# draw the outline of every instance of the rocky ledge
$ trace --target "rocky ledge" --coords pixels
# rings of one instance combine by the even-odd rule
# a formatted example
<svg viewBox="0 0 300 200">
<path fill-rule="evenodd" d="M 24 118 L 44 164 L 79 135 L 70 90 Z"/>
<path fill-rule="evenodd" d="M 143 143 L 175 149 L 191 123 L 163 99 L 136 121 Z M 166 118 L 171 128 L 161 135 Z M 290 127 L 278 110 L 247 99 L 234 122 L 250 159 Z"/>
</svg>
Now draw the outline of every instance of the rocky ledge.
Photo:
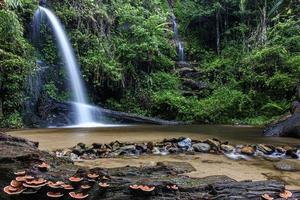
<svg viewBox="0 0 300 200">
<path fill-rule="evenodd" d="M 91 145 L 80 143 L 70 149 L 58 150 L 54 152 L 58 157 L 72 158 L 70 160 L 77 161 L 85 159 L 110 158 L 124 156 L 137 156 L 147 154 L 160 155 L 177 154 L 182 153 L 191 154 L 206 153 L 223 154 L 232 159 L 248 159 L 252 157 L 263 157 L 267 159 L 277 159 L 279 160 L 283 158 L 300 159 L 300 151 L 299 147 L 285 146 L 276 146 L 264 144 L 248 145 L 232 145 L 227 142 L 224 142 L 217 139 L 208 139 L 204 141 L 193 140 L 189 138 L 182 137 L 180 138 L 166 139 L 160 142 L 130 143 L 122 143 L 118 141 L 112 142 L 108 144 L 94 143 Z"/>
<path fill-rule="evenodd" d="M 24 200 L 57 199 L 88 199 L 92 200 L 105 199 L 156 199 L 160 200 L 187 199 L 266 199 L 283 199 L 280 197 L 288 197 L 292 199 L 300 198 L 300 191 L 289 191 L 285 190 L 284 183 L 274 180 L 262 181 L 246 181 L 238 182 L 225 176 L 212 176 L 204 178 L 190 178 L 183 173 L 194 171 L 193 165 L 183 162 L 163 162 L 151 167 L 127 167 L 108 169 L 95 168 L 91 169 L 79 168 L 74 165 L 70 159 L 58 158 L 54 155 L 39 150 L 36 143 L 19 138 L 11 137 L 4 134 L 0 133 L 0 145 L 1 149 L 0 160 L 0 187 L 2 188 L 0 195 L 1 200 L 17 199 Z"/>
</svg>

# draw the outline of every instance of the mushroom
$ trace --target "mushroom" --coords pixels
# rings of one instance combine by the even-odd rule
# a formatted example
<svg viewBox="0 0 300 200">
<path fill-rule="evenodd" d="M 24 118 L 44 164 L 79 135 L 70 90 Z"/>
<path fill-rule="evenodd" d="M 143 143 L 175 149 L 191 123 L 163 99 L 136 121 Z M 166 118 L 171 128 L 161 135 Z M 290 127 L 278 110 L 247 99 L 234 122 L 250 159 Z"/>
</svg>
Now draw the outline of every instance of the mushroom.
<svg viewBox="0 0 300 200">
<path fill-rule="evenodd" d="M 43 178 L 36 178 L 38 179 L 28 180 L 24 181 L 27 183 L 25 184 L 36 185 L 40 185 L 46 183 L 47 185 L 47 180 L 46 180 Z"/>
<path fill-rule="evenodd" d="M 87 184 L 83 184 L 85 185 L 81 185 L 81 189 L 87 190 L 91 188 L 91 186 Z"/>
<path fill-rule="evenodd" d="M 18 181 L 14 180 L 13 179 L 10 183 L 11 186 L 17 188 L 21 187 L 22 185 L 22 183 Z"/>
<path fill-rule="evenodd" d="M 59 192 L 47 192 L 47 196 L 51 198 L 59 198 L 65 195 Z"/>
<path fill-rule="evenodd" d="M 136 190 L 140 189 L 140 186 L 135 184 L 136 185 L 130 185 L 129 187 L 134 190 Z"/>
<path fill-rule="evenodd" d="M 76 177 L 71 177 L 70 176 L 69 181 L 77 183 L 82 181 L 83 179 L 84 178 Z"/>
<path fill-rule="evenodd" d="M 64 185 L 64 182 L 60 181 L 55 182 L 55 183 L 51 181 L 50 181 L 47 183 L 49 187 L 55 189 L 62 188 L 62 185 Z"/>
<path fill-rule="evenodd" d="M 14 195 L 21 194 L 25 189 L 21 187 L 19 188 L 15 188 L 11 186 L 6 186 L 3 190 L 6 194 L 10 195 Z"/>
<path fill-rule="evenodd" d="M 14 172 L 14 175 L 19 176 L 25 176 L 26 172 L 24 171 L 17 171 L 19 172 Z"/>
<path fill-rule="evenodd" d="M 46 163 L 44 161 L 42 164 L 38 165 L 38 169 L 41 171 L 47 171 L 50 166 Z"/>
<path fill-rule="evenodd" d="M 291 194 L 293 193 L 287 190 L 284 191 L 278 195 L 282 198 L 287 199 L 291 197 L 292 197 L 293 194 Z"/>
<path fill-rule="evenodd" d="M 16 176 L 16 181 L 22 182 L 26 182 L 26 180 L 32 180 L 35 178 L 32 176 L 18 176 L 17 178 Z"/>
<path fill-rule="evenodd" d="M 155 189 L 154 185 L 153 187 L 149 186 L 140 186 L 140 188 L 139 189 L 145 192 L 151 192 L 155 190 Z"/>
<path fill-rule="evenodd" d="M 174 184 L 175 185 L 167 185 L 167 188 L 171 190 L 178 190 L 178 186 Z"/>
<path fill-rule="evenodd" d="M 71 197 L 75 199 L 84 199 L 88 197 L 90 195 L 86 194 L 73 192 L 71 192 L 69 193 L 70 197 Z"/>
<path fill-rule="evenodd" d="M 62 186 L 65 190 L 74 190 L 74 187 L 72 185 L 64 184 L 60 186 Z"/>
<path fill-rule="evenodd" d="M 263 194 L 261 197 L 266 200 L 272 200 L 275 199 L 268 194 Z"/>
<path fill-rule="evenodd" d="M 108 188 L 110 185 L 106 183 L 100 182 L 99 185 L 101 188 Z"/>
<path fill-rule="evenodd" d="M 99 175 L 95 173 L 91 173 L 86 176 L 91 179 L 95 179 L 99 177 Z"/>
</svg>

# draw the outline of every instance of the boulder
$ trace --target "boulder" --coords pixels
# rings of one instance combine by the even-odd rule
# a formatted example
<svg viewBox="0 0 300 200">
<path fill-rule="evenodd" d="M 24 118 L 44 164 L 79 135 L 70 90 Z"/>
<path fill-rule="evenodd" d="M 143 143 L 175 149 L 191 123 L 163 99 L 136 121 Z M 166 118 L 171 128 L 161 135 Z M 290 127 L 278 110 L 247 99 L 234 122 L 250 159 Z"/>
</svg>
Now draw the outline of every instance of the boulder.
<svg viewBox="0 0 300 200">
<path fill-rule="evenodd" d="M 268 155 L 272 154 L 275 150 L 275 148 L 269 145 L 259 144 L 256 146 L 256 149 L 262 152 L 267 155 Z"/>
<path fill-rule="evenodd" d="M 232 152 L 235 148 L 234 146 L 230 145 L 222 144 L 221 146 L 221 150 L 222 150 L 226 153 Z"/>
<path fill-rule="evenodd" d="M 290 116 L 288 116 L 278 122 L 267 127 L 263 132 L 264 135 L 266 136 L 270 136 L 291 137 L 300 138 L 300 104 L 297 100 L 297 102 L 293 102 L 292 109 L 292 115 Z"/>
<path fill-rule="evenodd" d="M 211 150 L 211 146 L 209 144 L 205 143 L 195 143 L 197 144 L 193 144 L 193 146 L 192 146 L 194 150 L 194 151 L 199 152 L 209 152 Z"/>
<path fill-rule="evenodd" d="M 291 160 L 284 160 L 280 161 L 274 164 L 274 167 L 279 170 L 283 171 L 287 171 L 296 172 L 300 171 L 300 163 L 299 161 Z"/>
<path fill-rule="evenodd" d="M 242 154 L 249 155 L 253 155 L 255 153 L 255 149 L 253 147 L 249 146 L 244 146 L 246 147 L 241 148 L 241 150 L 240 150 Z"/>
</svg>

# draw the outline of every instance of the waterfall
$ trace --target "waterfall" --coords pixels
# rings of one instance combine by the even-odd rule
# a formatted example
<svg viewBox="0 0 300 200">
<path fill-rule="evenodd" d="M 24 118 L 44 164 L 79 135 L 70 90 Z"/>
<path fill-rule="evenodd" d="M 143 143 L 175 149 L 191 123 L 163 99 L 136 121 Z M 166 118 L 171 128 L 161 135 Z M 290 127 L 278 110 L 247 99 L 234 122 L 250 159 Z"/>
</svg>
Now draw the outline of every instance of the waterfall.
<svg viewBox="0 0 300 200">
<path fill-rule="evenodd" d="M 40 6 L 35 13 L 33 23 L 34 32 L 33 37 L 36 37 L 37 40 L 39 36 L 35 33 L 38 31 L 39 33 L 39 28 L 42 21 L 43 17 L 46 17 L 51 26 L 58 46 L 61 54 L 61 58 L 63 61 L 66 70 L 68 74 L 69 78 L 74 105 L 76 117 L 76 125 L 82 125 L 94 124 L 94 121 L 92 113 L 91 108 L 87 103 L 86 91 L 79 68 L 73 49 L 59 20 L 50 10 L 44 7 Z"/>
<path fill-rule="evenodd" d="M 185 62 L 185 59 L 184 46 L 181 40 L 180 41 L 179 33 L 178 29 L 177 22 L 176 18 L 171 7 L 171 6 L 170 4 L 170 9 L 172 12 L 171 17 L 173 28 L 174 35 L 174 39 L 176 43 L 178 52 L 179 60 L 179 62 Z"/>
</svg>

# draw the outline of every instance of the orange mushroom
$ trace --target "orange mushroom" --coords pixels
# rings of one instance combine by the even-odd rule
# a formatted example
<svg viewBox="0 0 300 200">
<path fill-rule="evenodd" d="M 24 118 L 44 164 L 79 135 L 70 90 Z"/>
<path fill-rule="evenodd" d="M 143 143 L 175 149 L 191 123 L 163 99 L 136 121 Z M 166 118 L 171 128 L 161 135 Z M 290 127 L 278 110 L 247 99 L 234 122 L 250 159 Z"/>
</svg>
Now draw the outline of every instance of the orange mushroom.
<svg viewBox="0 0 300 200">
<path fill-rule="evenodd" d="M 81 188 L 85 190 L 87 190 L 91 188 L 91 186 L 86 184 L 85 185 L 81 185 Z"/>
<path fill-rule="evenodd" d="M 155 190 L 155 189 L 154 185 L 153 187 L 149 186 L 141 186 L 140 189 L 145 192 L 151 192 Z"/>
<path fill-rule="evenodd" d="M 65 195 L 59 192 L 47 192 L 47 196 L 51 198 L 59 198 Z"/>
<path fill-rule="evenodd" d="M 93 179 L 95 179 L 99 177 L 99 175 L 94 173 L 89 174 L 88 175 L 87 174 L 88 178 Z"/>
<path fill-rule="evenodd" d="M 6 186 L 3 190 L 6 194 L 11 195 L 15 195 L 20 194 L 26 189 L 22 188 L 15 188 L 11 186 Z"/>
<path fill-rule="evenodd" d="M 63 187 L 61 186 L 64 185 L 64 182 L 60 181 L 54 182 L 50 181 L 47 183 L 49 187 L 55 189 Z"/>
<path fill-rule="evenodd" d="M 101 188 L 108 188 L 110 185 L 106 183 L 100 182 L 99 185 Z"/>
<path fill-rule="evenodd" d="M 175 185 L 167 185 L 167 188 L 173 190 L 178 190 L 178 186 L 174 184 Z"/>
<path fill-rule="evenodd" d="M 272 200 L 275 199 L 268 194 L 263 194 L 261 197 L 266 200 Z"/>
<path fill-rule="evenodd" d="M 70 176 L 69 181 L 74 182 L 80 182 L 84 179 L 83 178 L 77 177 L 71 177 Z"/>
<path fill-rule="evenodd" d="M 26 184 L 33 185 L 39 185 L 43 184 L 47 182 L 48 181 L 43 178 L 38 178 L 36 179 L 30 180 L 26 180 Z"/>
<path fill-rule="evenodd" d="M 19 172 L 14 172 L 14 175 L 19 176 L 25 176 L 26 172 L 24 171 L 17 171 Z"/>
<path fill-rule="evenodd" d="M 50 166 L 46 163 L 44 161 L 42 164 L 38 165 L 38 169 L 42 171 L 47 171 Z"/>
<path fill-rule="evenodd" d="M 13 179 L 10 183 L 11 186 L 17 188 L 21 187 L 22 185 L 22 183 L 18 181 L 14 180 Z"/>
<path fill-rule="evenodd" d="M 140 189 L 140 186 L 135 184 L 136 185 L 130 185 L 129 187 L 134 190 L 136 190 Z"/>
<path fill-rule="evenodd" d="M 75 199 L 84 199 L 88 197 L 90 195 L 86 194 L 73 192 L 71 192 L 69 193 L 70 197 L 71 197 Z"/>
<path fill-rule="evenodd" d="M 32 176 L 18 176 L 17 178 L 16 176 L 16 181 L 22 182 L 26 182 L 26 180 L 32 180 L 35 178 Z"/>
<path fill-rule="evenodd" d="M 66 190 L 74 190 L 74 187 L 70 185 L 66 184 L 63 184 L 62 187 Z"/>
<path fill-rule="evenodd" d="M 287 190 L 284 191 L 278 195 L 282 198 L 287 199 L 291 197 L 292 197 L 293 194 L 291 194 L 293 193 Z"/>
</svg>

